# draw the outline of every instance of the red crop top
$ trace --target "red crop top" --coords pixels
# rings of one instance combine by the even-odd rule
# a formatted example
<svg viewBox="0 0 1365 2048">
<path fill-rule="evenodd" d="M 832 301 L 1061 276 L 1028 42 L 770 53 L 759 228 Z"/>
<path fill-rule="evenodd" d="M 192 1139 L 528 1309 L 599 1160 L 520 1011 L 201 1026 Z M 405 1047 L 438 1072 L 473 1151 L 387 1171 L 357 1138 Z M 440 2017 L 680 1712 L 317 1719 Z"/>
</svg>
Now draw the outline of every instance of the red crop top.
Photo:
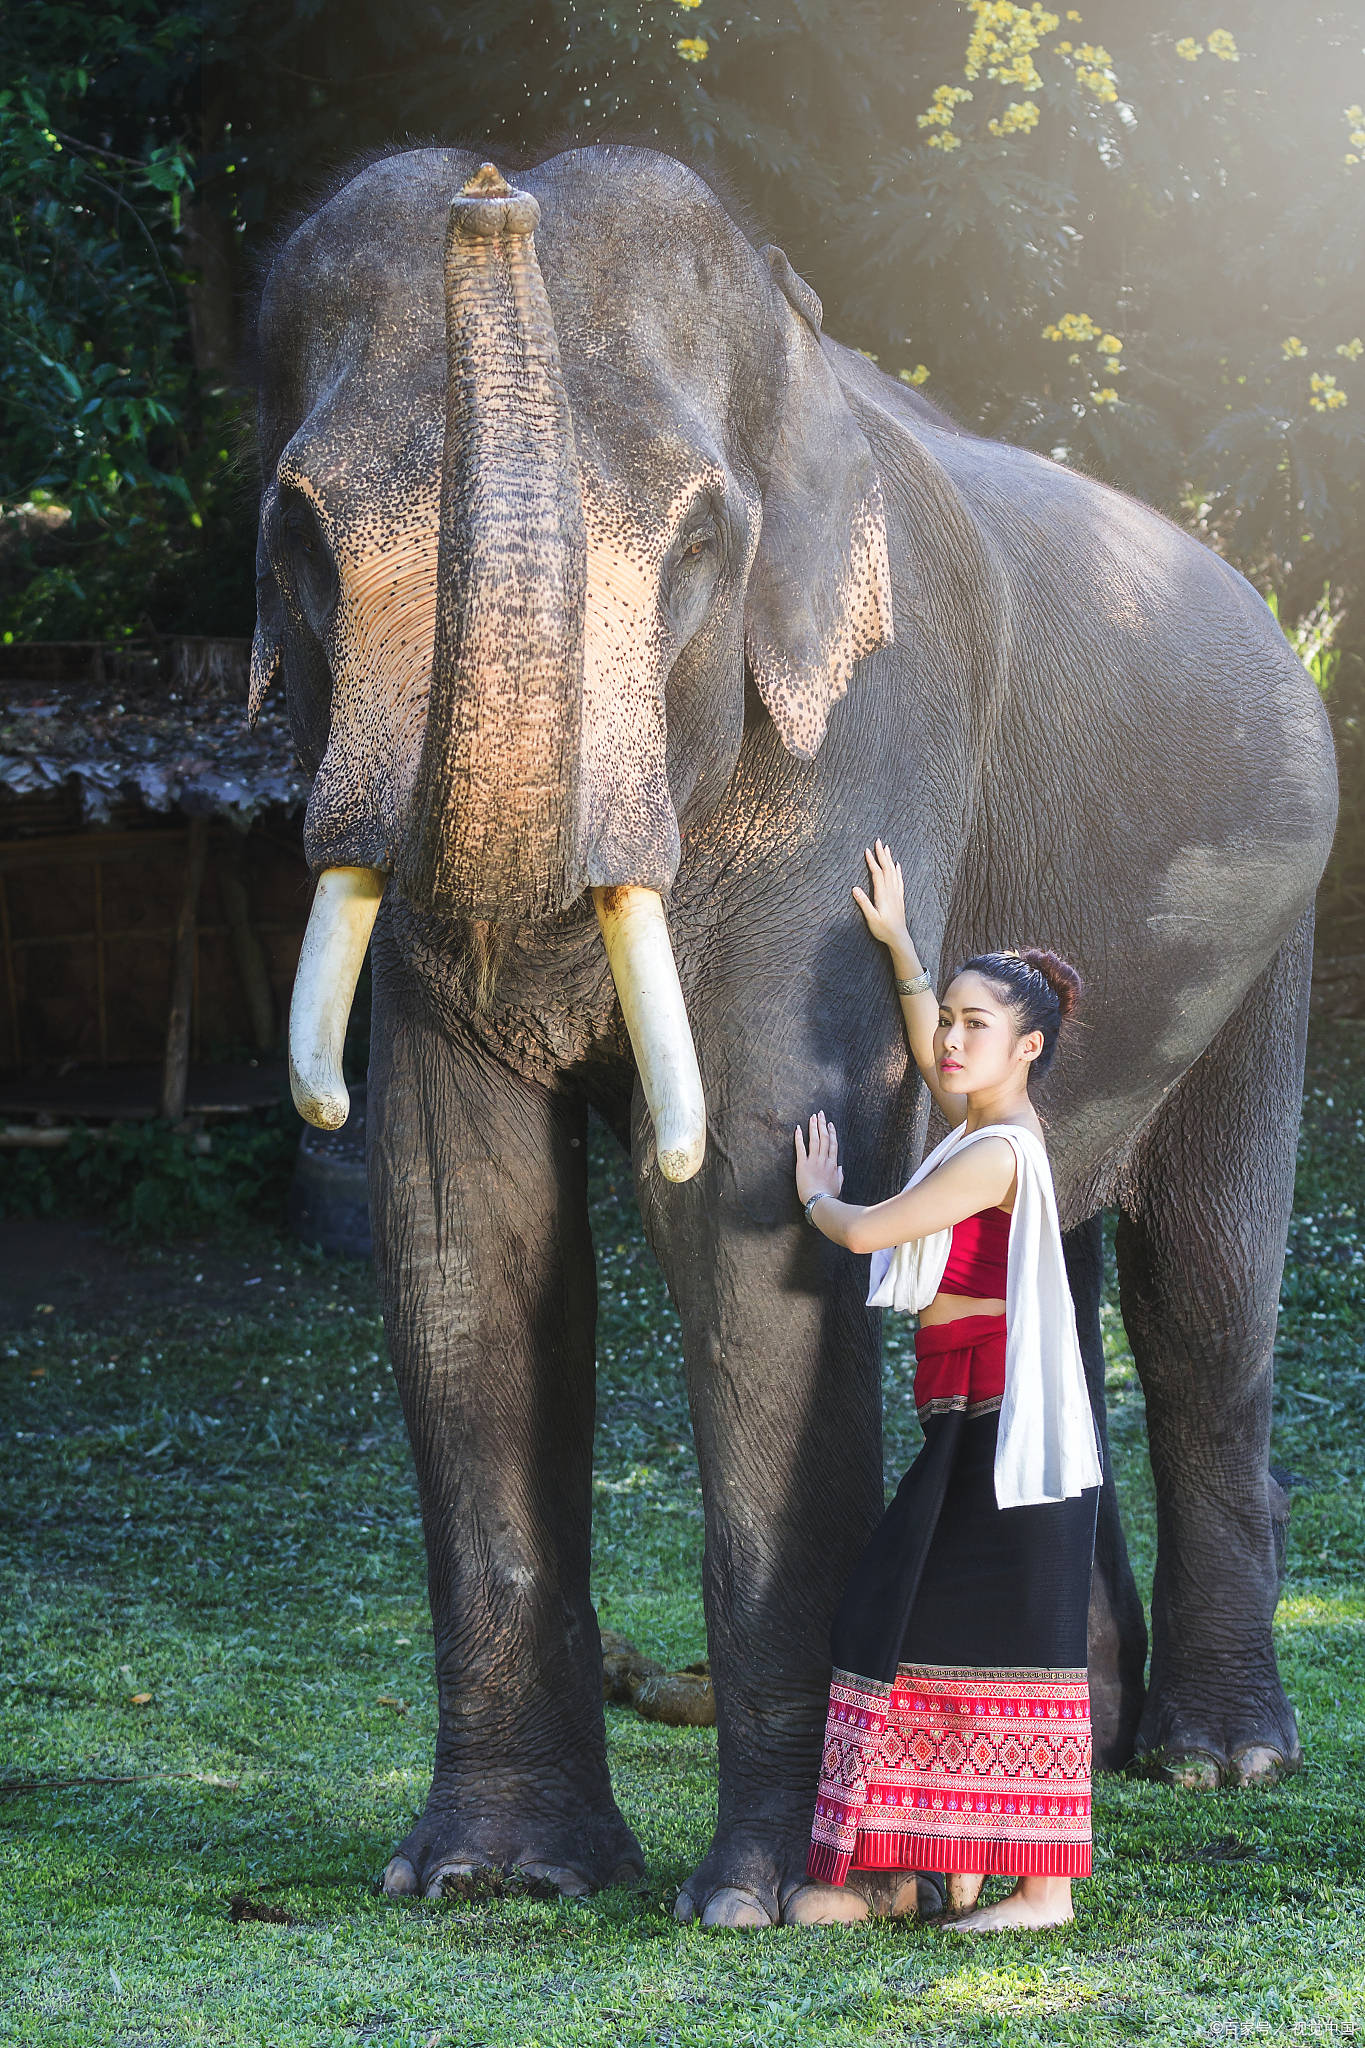
<svg viewBox="0 0 1365 2048">
<path fill-rule="evenodd" d="M 983 1299 L 1004 1299 L 1006 1294 L 1007 1260 L 1011 1213 L 997 1206 L 984 1210 L 964 1219 L 953 1227 L 950 1254 L 940 1285 L 942 1291 Z"/>
</svg>

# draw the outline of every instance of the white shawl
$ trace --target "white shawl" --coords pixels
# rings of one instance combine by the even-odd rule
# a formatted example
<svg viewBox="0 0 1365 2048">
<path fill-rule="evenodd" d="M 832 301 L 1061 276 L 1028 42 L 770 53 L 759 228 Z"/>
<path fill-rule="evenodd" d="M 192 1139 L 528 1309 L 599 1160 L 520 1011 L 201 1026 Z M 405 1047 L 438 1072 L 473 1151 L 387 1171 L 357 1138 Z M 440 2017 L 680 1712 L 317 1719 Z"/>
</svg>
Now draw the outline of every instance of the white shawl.
<svg viewBox="0 0 1365 2048">
<path fill-rule="evenodd" d="M 922 1182 L 958 1146 L 989 1135 L 1005 1136 L 1015 1151 L 1019 1177 L 1009 1233 L 1006 1288 L 1006 1368 L 994 1466 L 996 1499 L 1000 1509 L 1060 1500 L 1102 1483 L 1102 1467 L 1066 1271 L 1051 1171 L 1045 1147 L 1035 1133 L 1014 1125 L 985 1126 L 967 1135 L 964 1122 L 928 1155 L 907 1185 L 907 1190 Z M 934 1299 L 950 1256 L 952 1232 L 947 1229 L 872 1255 L 869 1306 L 916 1313 Z"/>
</svg>

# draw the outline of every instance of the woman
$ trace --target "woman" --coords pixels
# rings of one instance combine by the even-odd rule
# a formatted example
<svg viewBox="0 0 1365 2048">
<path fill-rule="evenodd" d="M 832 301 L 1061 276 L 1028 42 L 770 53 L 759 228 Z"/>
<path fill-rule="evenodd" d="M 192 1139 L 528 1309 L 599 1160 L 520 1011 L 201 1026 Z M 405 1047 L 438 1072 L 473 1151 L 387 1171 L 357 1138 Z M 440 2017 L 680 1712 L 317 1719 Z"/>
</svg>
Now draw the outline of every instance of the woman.
<svg viewBox="0 0 1365 2048">
<path fill-rule="evenodd" d="M 874 937 L 889 947 L 912 1054 L 951 1130 L 899 1196 L 867 1207 L 842 1202 L 836 1130 L 820 1112 L 795 1136 L 797 1188 L 810 1223 L 838 1245 L 873 1256 L 870 1305 L 917 1310 L 915 1399 L 926 1442 L 854 1571 L 832 1629 L 834 1677 L 806 1884 L 795 1919 L 852 1918 L 838 1891 L 850 1870 L 947 1872 L 951 1925 L 970 1931 L 1053 1926 L 1072 1919 L 1071 1879 L 1090 1874 L 1090 1727 L 1086 1662 L 1089 1588 L 1101 1463 L 1084 1378 L 1042 1129 L 1028 1096 L 1030 1076 L 1046 1072 L 1082 985 L 1074 969 L 1051 953 L 985 954 L 966 962 L 937 1001 L 906 930 L 902 873 L 881 841 L 867 857 L 873 894 L 852 892 Z M 971 1911 L 987 1874 L 1017 1877 L 1003 1902 Z"/>
</svg>

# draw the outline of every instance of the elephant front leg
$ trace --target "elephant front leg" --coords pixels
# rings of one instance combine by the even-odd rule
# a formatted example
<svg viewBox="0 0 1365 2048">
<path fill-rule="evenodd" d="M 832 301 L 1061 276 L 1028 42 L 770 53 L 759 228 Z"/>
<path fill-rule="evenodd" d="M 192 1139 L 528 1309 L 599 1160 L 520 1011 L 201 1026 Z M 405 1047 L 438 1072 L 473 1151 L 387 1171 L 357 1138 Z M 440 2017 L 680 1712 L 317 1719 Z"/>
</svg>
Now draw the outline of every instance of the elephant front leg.
<svg viewBox="0 0 1365 2048">
<path fill-rule="evenodd" d="M 810 1912 L 805 1873 L 831 1674 L 828 1628 L 846 1579 L 882 1509 L 879 1373 L 875 1325 L 859 1298 L 860 1266 L 799 1224 L 764 1229 L 711 1207 L 711 1189 L 671 1191 L 666 1199 L 677 1215 L 666 1234 L 654 1215 L 652 1228 L 683 1322 L 693 1421 L 705 1494 L 704 1596 L 718 1720 L 718 1820 L 707 1855 L 680 1892 L 677 1916 L 711 1925 L 770 1925 L 787 1918 L 855 1917 L 865 1909 L 853 1884 L 844 1895 L 844 1911 Z M 907 1898 L 877 1898 L 877 1910 L 914 1910 L 913 1880 Z"/>
<path fill-rule="evenodd" d="M 613 1801 L 606 1762 L 599 1633 L 589 1594 L 595 1287 L 586 1205 L 584 1112 L 397 1018 L 377 1031 L 370 1086 L 370 1172 L 375 1241 L 389 1342 L 416 1464 L 428 1562 L 440 1723 L 427 1807 L 384 1872 L 389 1893 L 438 1895 L 450 1877 L 516 1868 L 578 1895 L 642 1870 L 639 1848 Z"/>
</svg>

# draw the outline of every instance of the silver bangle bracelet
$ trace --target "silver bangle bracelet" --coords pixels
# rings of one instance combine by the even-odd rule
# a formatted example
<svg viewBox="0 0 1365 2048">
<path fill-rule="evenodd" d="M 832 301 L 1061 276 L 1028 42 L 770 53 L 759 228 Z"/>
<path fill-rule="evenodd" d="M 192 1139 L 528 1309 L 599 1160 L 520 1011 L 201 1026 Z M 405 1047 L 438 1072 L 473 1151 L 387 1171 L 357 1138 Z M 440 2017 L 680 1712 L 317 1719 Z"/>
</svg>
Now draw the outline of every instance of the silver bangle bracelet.
<svg viewBox="0 0 1365 2048">
<path fill-rule="evenodd" d="M 828 1191 L 817 1191 L 803 1203 L 803 1209 L 806 1222 L 814 1227 L 812 1221 L 812 1213 L 815 1206 L 820 1200 L 828 1198 Z"/>
<path fill-rule="evenodd" d="M 923 971 L 918 975 L 909 979 L 895 978 L 895 988 L 900 996 L 910 996 L 930 989 L 932 985 L 932 978 L 928 971 Z"/>
</svg>

